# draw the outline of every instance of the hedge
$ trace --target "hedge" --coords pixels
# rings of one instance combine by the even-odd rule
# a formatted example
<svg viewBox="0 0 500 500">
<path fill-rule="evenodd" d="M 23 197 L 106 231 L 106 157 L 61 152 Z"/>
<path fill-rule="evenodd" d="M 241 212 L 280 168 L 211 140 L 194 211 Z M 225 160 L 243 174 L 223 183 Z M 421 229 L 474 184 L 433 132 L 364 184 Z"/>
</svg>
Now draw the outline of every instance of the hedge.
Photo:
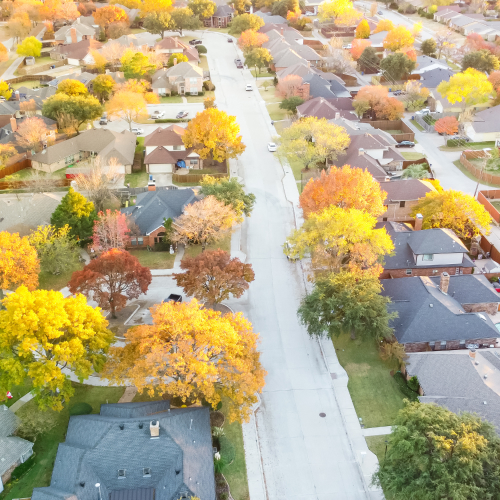
<svg viewBox="0 0 500 500">
<path fill-rule="evenodd" d="M 204 45 L 196 45 L 196 48 L 199 54 L 205 54 L 207 53 L 207 49 L 206 48 Z"/>
<path fill-rule="evenodd" d="M 69 410 L 69 412 L 70 416 L 79 415 L 86 415 L 92 413 L 93 409 L 91 405 L 85 402 L 81 402 L 72 406 Z"/>
<path fill-rule="evenodd" d="M 408 387 L 408 385 L 406 379 L 400 371 L 398 371 L 393 377 L 393 378 L 397 384 L 402 393 L 412 401 L 418 401 L 418 394 Z"/>
<path fill-rule="evenodd" d="M 13 471 L 11 475 L 11 479 L 14 480 L 19 479 L 34 466 L 35 462 L 35 454 L 32 455 L 32 456 L 28 458 L 25 462 L 16 467 Z"/>
<path fill-rule="evenodd" d="M 186 118 L 182 119 L 157 119 L 156 118 L 155 123 L 175 123 L 184 122 L 188 122 L 192 119 Z"/>
</svg>

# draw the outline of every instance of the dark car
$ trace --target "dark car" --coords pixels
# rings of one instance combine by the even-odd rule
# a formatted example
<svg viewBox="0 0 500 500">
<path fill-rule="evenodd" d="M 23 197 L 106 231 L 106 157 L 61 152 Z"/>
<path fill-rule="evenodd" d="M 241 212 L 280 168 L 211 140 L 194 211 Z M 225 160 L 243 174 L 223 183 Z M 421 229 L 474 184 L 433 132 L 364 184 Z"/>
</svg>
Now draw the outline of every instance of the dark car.
<svg viewBox="0 0 500 500">
<path fill-rule="evenodd" d="M 395 96 L 398 96 L 402 94 L 402 91 L 401 90 L 397 90 L 393 92 L 394 97 Z"/>
<path fill-rule="evenodd" d="M 228 43 L 233 43 L 233 39 L 229 37 L 227 40 Z"/>
<path fill-rule="evenodd" d="M 198 39 L 192 39 L 194 40 L 190 40 L 189 43 L 190 45 L 194 45 L 193 46 L 202 44 L 202 41 Z"/>
<path fill-rule="evenodd" d="M 167 298 L 162 301 L 164 302 L 168 302 L 172 301 L 175 302 L 182 302 L 182 296 L 177 294 L 170 294 Z"/>
<path fill-rule="evenodd" d="M 400 143 L 396 144 L 395 148 L 396 147 L 398 148 L 405 147 L 410 147 L 410 148 L 415 146 L 415 143 L 411 141 L 401 141 Z"/>
<path fill-rule="evenodd" d="M 176 115 L 176 119 L 181 119 L 186 117 L 187 115 L 188 117 L 188 111 L 181 111 Z"/>
</svg>

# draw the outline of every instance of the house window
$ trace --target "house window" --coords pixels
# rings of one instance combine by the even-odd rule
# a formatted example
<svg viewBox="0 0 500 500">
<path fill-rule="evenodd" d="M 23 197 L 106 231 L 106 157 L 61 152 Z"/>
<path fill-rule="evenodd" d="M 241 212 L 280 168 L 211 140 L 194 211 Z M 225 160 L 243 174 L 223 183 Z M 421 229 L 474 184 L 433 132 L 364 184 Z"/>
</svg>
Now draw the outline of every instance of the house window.
<svg viewBox="0 0 500 500">
<path fill-rule="evenodd" d="M 118 479 L 121 479 L 126 478 L 126 470 L 124 469 L 119 469 L 118 472 Z"/>
<path fill-rule="evenodd" d="M 385 217 L 384 216 L 383 221 L 387 221 L 387 217 Z"/>
<path fill-rule="evenodd" d="M 139 237 L 137 238 L 138 244 L 139 245 L 143 245 L 143 237 Z"/>
<path fill-rule="evenodd" d="M 195 86 L 195 88 L 192 87 L 190 90 L 190 94 L 192 95 L 196 95 L 198 94 L 198 90 Z"/>
<path fill-rule="evenodd" d="M 429 346 L 431 350 L 435 350 L 435 342 L 433 341 L 431 342 L 429 342 Z"/>
<path fill-rule="evenodd" d="M 400 201 L 400 208 L 404 208 L 405 206 L 405 201 Z"/>
<path fill-rule="evenodd" d="M 149 468 L 143 468 L 143 477 L 151 477 L 151 469 Z"/>
<path fill-rule="evenodd" d="M 460 348 L 465 348 L 465 340 L 460 340 Z"/>
<path fill-rule="evenodd" d="M 433 261 L 433 254 L 423 254 L 422 259 L 424 261 Z"/>
<path fill-rule="evenodd" d="M 445 341 L 441 341 L 440 345 L 441 349 L 442 350 L 446 350 L 446 346 L 447 342 Z"/>
<path fill-rule="evenodd" d="M 132 246 L 136 246 L 137 244 L 137 240 L 134 238 L 131 239 L 131 244 Z"/>
<path fill-rule="evenodd" d="M 179 145 L 174 145 L 173 148 L 174 151 L 178 151 L 181 150 L 181 146 Z"/>
<path fill-rule="evenodd" d="M 190 165 L 198 165 L 198 160 L 190 160 Z"/>
<path fill-rule="evenodd" d="M 199 78 L 193 77 L 192 77 L 189 79 L 191 84 L 195 84 L 196 86 L 198 79 Z"/>
<path fill-rule="evenodd" d="M 411 269 L 407 269 L 406 271 L 406 275 L 412 275 L 412 271 Z"/>
</svg>

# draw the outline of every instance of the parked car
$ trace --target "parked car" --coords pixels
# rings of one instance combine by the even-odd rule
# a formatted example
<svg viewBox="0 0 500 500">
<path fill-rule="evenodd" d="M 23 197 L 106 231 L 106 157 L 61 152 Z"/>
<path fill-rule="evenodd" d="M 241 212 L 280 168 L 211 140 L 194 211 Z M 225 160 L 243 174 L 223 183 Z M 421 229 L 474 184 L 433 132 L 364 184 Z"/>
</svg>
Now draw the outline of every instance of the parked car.
<svg viewBox="0 0 500 500">
<path fill-rule="evenodd" d="M 144 130 L 141 128 L 137 127 L 133 127 L 131 131 L 133 131 L 131 132 L 137 135 L 144 134 Z"/>
<path fill-rule="evenodd" d="M 277 149 L 277 145 L 274 143 L 268 143 L 267 147 L 270 152 L 275 152 Z"/>
<path fill-rule="evenodd" d="M 158 119 L 163 117 L 164 115 L 164 111 L 159 110 L 155 110 L 152 115 L 152 119 Z"/>
<path fill-rule="evenodd" d="M 172 301 L 175 302 L 182 302 L 182 296 L 177 294 L 170 294 L 167 298 L 162 301 L 164 302 L 168 302 Z"/>
<path fill-rule="evenodd" d="M 99 121 L 99 124 L 102 125 L 106 125 L 108 122 L 107 116 L 107 112 L 104 112 Z"/>
<path fill-rule="evenodd" d="M 234 61 L 235 63 L 237 68 L 243 68 L 243 62 L 239 59 L 235 59 Z"/>
<path fill-rule="evenodd" d="M 198 39 L 192 39 L 194 40 L 190 40 L 189 43 L 190 45 L 194 45 L 193 46 L 202 44 L 202 41 Z"/>
<path fill-rule="evenodd" d="M 402 91 L 401 90 L 397 90 L 393 92 L 394 97 L 395 96 L 398 96 L 402 94 Z"/>
<path fill-rule="evenodd" d="M 407 147 L 411 148 L 415 146 L 415 143 L 411 141 L 402 141 L 394 146 L 397 148 Z"/>
<path fill-rule="evenodd" d="M 344 49 L 352 49 L 352 44 L 348 43 L 350 44 L 345 44 L 341 47 Z"/>
<path fill-rule="evenodd" d="M 230 37 L 228 37 L 227 42 L 229 43 L 233 43 L 233 39 Z"/>
<path fill-rule="evenodd" d="M 416 112 L 415 114 L 418 115 L 424 115 L 431 114 L 431 110 L 429 108 L 425 108 L 421 110 Z"/>
<path fill-rule="evenodd" d="M 251 84 L 247 84 L 245 88 L 246 91 L 253 91 L 253 88 Z"/>
<path fill-rule="evenodd" d="M 310 11 L 306 12 L 306 16 L 315 16 L 315 13 L 313 12 L 308 12 Z"/>
<path fill-rule="evenodd" d="M 452 140 L 467 142 L 470 142 L 470 138 L 466 136 L 458 135 L 453 135 L 452 137 L 451 135 L 449 139 Z"/>
<path fill-rule="evenodd" d="M 176 119 L 180 119 L 184 118 L 189 115 L 188 111 L 181 111 L 176 115 Z"/>
<path fill-rule="evenodd" d="M 379 15 L 383 15 L 383 12 L 382 11 L 378 11 L 377 14 Z"/>
</svg>

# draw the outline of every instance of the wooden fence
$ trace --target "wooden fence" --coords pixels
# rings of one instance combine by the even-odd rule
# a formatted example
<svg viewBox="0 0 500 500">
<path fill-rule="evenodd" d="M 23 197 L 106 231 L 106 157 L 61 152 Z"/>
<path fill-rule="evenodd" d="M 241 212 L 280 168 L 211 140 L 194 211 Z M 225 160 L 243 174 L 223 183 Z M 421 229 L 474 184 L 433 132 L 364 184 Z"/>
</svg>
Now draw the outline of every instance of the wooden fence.
<svg viewBox="0 0 500 500">
<path fill-rule="evenodd" d="M 192 184 L 201 182 L 206 175 L 210 175 L 211 177 L 220 178 L 224 178 L 229 176 L 225 173 L 220 174 L 188 174 L 184 175 L 180 174 L 172 174 L 172 182 L 183 183 L 188 183 Z"/>
<path fill-rule="evenodd" d="M 404 121 L 400 120 L 377 120 L 375 121 L 367 119 L 364 119 L 360 121 L 363 123 L 370 123 L 374 128 L 382 130 L 401 130 L 401 132 L 396 134 L 390 133 L 390 134 L 395 140 L 399 142 L 404 141 L 415 141 L 415 134 L 412 130 Z"/>
<path fill-rule="evenodd" d="M 487 154 L 480 151 L 463 151 L 460 157 L 460 162 L 467 170 L 481 181 L 500 186 L 500 175 L 496 174 L 492 174 L 484 171 L 484 169 L 470 162 L 468 158 L 474 157 L 475 158 L 482 158 L 481 154 Z"/>
<path fill-rule="evenodd" d="M 17 172 L 23 170 L 27 168 L 31 168 L 31 160 L 29 159 L 25 159 L 11 165 L 7 166 L 1 170 L 0 171 L 0 179 L 4 178 Z"/>
<path fill-rule="evenodd" d="M 68 59 L 63 59 L 65 60 L 55 61 L 44 65 L 38 66 L 27 66 L 24 68 L 18 68 L 18 73 L 23 75 L 27 75 L 32 74 L 51 69 L 52 66 L 56 67 L 60 67 L 68 64 Z M 53 75 L 51 79 L 55 78 Z"/>
<path fill-rule="evenodd" d="M 28 181 L 7 181 L 0 183 L 0 190 L 17 189 L 26 189 L 29 191 L 31 186 L 36 184 Z M 71 179 L 54 179 L 53 183 L 53 187 L 67 187 L 71 185 Z"/>
<path fill-rule="evenodd" d="M 500 200 L 500 190 L 484 190 L 478 192 L 477 199 L 478 202 L 481 203 L 490 214 L 493 219 L 498 223 L 500 223 L 500 213 L 495 207 L 489 200 Z"/>
<path fill-rule="evenodd" d="M 414 160 L 404 160 L 403 163 L 403 169 L 405 169 L 412 165 L 419 164 L 428 164 L 428 159 L 426 158 L 420 158 L 422 159 Z"/>
<path fill-rule="evenodd" d="M 46 82 L 50 81 L 54 79 L 54 77 L 50 75 L 25 75 L 23 76 L 10 78 L 5 80 L 7 83 L 12 84 L 20 83 L 28 81 L 35 81 Z"/>
</svg>

